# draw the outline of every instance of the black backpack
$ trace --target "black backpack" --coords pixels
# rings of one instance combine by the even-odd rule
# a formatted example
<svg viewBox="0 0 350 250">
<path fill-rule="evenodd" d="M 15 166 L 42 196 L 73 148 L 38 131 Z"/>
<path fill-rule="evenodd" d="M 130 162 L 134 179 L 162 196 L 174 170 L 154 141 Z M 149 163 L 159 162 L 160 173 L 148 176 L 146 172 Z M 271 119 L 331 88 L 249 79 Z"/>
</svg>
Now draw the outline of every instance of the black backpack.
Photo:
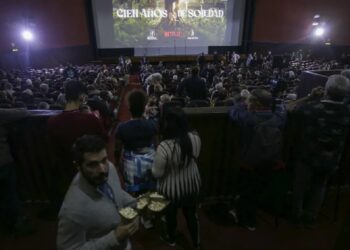
<svg viewBox="0 0 350 250">
<path fill-rule="evenodd" d="M 342 105 L 337 112 L 329 116 L 330 110 L 327 116 L 321 113 L 317 114 L 316 118 L 312 118 L 314 123 L 314 127 L 310 126 L 305 133 L 308 135 L 304 136 L 304 152 L 301 152 L 305 162 L 311 165 L 316 173 L 321 174 L 328 174 L 334 171 L 338 165 L 340 161 L 348 135 L 349 129 L 349 118 L 346 107 Z"/>
<path fill-rule="evenodd" d="M 246 148 L 243 152 L 242 158 L 243 162 L 254 166 L 258 165 L 262 165 L 268 163 L 273 163 L 280 159 L 283 145 L 283 137 L 282 132 L 280 127 L 281 123 L 280 119 L 277 115 L 273 115 L 271 118 L 267 119 L 260 118 L 254 115 L 253 118 L 255 125 L 253 129 L 250 142 L 247 144 Z"/>
</svg>

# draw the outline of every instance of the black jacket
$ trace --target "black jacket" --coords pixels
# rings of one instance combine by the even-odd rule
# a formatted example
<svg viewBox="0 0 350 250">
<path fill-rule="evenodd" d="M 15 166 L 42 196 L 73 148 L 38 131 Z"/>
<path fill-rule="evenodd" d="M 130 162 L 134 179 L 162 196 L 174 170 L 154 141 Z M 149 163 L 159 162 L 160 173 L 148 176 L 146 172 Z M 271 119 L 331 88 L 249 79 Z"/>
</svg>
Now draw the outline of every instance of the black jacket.
<svg viewBox="0 0 350 250">
<path fill-rule="evenodd" d="M 185 91 L 187 96 L 188 96 L 193 100 L 204 100 L 206 99 L 208 95 L 207 90 L 205 83 L 202 79 L 197 76 L 192 76 L 192 77 L 185 79 L 179 86 L 178 91 L 178 95 L 180 95 L 180 96 L 184 95 L 184 91 Z"/>
</svg>

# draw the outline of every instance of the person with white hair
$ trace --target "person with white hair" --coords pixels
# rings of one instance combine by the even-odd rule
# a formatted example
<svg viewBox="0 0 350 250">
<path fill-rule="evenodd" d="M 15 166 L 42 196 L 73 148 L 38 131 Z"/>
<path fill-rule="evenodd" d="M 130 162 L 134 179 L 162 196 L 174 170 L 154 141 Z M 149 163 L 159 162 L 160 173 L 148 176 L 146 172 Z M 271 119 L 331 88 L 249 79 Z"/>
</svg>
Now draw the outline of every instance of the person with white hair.
<svg viewBox="0 0 350 250">
<path fill-rule="evenodd" d="M 245 89 L 243 89 L 240 94 L 242 97 L 247 98 L 248 98 L 250 94 L 249 90 Z"/>
<path fill-rule="evenodd" d="M 26 81 L 26 85 L 29 87 L 32 87 L 33 85 L 32 80 L 31 79 L 27 79 Z"/>
<path fill-rule="evenodd" d="M 154 73 L 152 74 L 146 78 L 145 83 L 146 88 L 148 96 L 154 93 L 154 88 L 157 84 L 157 86 L 161 85 L 162 79 L 162 75 L 159 73 Z"/>
<path fill-rule="evenodd" d="M 348 69 L 344 70 L 341 72 L 341 75 L 345 77 L 350 80 L 350 70 Z M 350 90 L 347 95 L 346 101 L 344 101 L 348 104 L 350 104 Z"/>
<path fill-rule="evenodd" d="M 50 104 L 46 102 L 40 102 L 38 105 L 38 109 L 41 110 L 49 110 L 50 108 Z"/>
<path fill-rule="evenodd" d="M 350 80 L 350 71 L 348 68 L 347 70 L 343 70 L 341 73 L 341 75 L 345 77 Z"/>
<path fill-rule="evenodd" d="M 350 81 L 346 77 L 339 75 L 334 75 L 329 77 L 324 89 L 320 88 L 314 89 L 309 97 L 305 98 L 296 110 L 303 119 L 303 129 L 301 135 L 301 139 L 298 146 L 298 157 L 295 169 L 294 191 L 293 206 L 294 219 L 297 224 L 303 224 L 307 227 L 314 227 L 318 215 L 323 201 L 328 181 L 330 177 L 337 169 L 345 146 L 350 124 L 350 108 L 344 101 L 350 89 Z"/>
<path fill-rule="evenodd" d="M 41 83 L 43 84 L 40 84 L 40 91 L 42 95 L 43 96 L 47 97 L 46 96 L 48 95 L 49 89 L 49 85 L 45 83 Z"/>
</svg>

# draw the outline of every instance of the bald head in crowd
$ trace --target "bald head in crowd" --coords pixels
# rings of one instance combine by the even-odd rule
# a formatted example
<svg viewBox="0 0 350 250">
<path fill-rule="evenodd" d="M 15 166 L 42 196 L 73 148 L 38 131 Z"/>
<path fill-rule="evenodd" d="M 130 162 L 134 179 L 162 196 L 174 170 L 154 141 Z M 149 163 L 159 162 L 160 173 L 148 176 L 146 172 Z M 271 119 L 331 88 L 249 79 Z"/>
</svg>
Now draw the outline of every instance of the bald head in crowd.
<svg viewBox="0 0 350 250">
<path fill-rule="evenodd" d="M 342 75 L 334 75 L 330 76 L 326 84 L 325 89 L 325 96 L 331 100 L 334 101 L 343 102 L 345 98 L 349 95 L 350 89 L 350 80 L 346 77 Z"/>
<path fill-rule="evenodd" d="M 345 77 L 350 80 L 350 71 L 348 68 L 347 70 L 343 70 L 341 73 L 341 75 Z"/>
</svg>

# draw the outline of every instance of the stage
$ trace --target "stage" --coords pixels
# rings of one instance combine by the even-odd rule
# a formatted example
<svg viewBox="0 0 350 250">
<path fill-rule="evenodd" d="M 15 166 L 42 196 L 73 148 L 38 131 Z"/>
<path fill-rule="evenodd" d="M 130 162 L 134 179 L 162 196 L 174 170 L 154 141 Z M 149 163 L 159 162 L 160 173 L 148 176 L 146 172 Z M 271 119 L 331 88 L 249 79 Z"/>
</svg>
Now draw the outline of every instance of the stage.
<svg viewBox="0 0 350 250">
<path fill-rule="evenodd" d="M 166 55 L 162 56 L 147 56 L 146 58 L 148 63 L 154 64 L 158 64 L 160 61 L 164 63 L 181 64 L 185 63 L 188 64 L 197 63 L 197 59 L 199 55 Z M 91 62 L 99 64 L 103 63 L 110 64 L 116 64 L 120 61 L 118 57 L 101 57 L 96 61 Z M 140 63 L 143 57 L 139 56 L 130 56 L 131 60 L 133 64 L 137 64 Z M 205 55 L 205 61 L 208 62 L 212 62 L 213 60 L 213 55 Z"/>
</svg>

